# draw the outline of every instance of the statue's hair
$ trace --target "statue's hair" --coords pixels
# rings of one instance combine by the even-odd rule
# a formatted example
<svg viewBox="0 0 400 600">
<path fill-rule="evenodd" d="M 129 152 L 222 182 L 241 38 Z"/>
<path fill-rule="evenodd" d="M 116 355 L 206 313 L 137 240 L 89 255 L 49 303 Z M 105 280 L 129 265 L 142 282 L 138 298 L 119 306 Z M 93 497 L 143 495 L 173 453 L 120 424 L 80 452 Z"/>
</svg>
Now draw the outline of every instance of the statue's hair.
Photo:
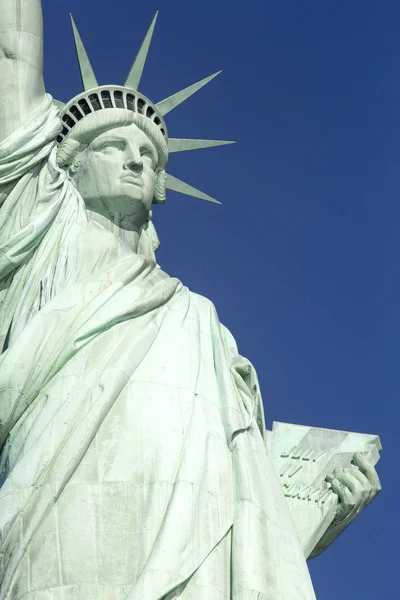
<svg viewBox="0 0 400 600">
<path fill-rule="evenodd" d="M 149 138 L 156 148 L 158 156 L 158 163 L 156 169 L 156 176 L 154 198 L 153 203 L 164 203 L 166 198 L 166 177 L 165 169 L 168 159 L 168 148 L 166 140 L 158 127 L 148 118 L 143 115 L 122 109 L 105 109 L 86 116 L 76 124 L 71 132 L 58 148 L 57 157 L 57 162 L 59 166 L 74 175 L 80 166 L 79 156 L 92 142 L 95 138 L 109 130 L 134 124 Z"/>
</svg>

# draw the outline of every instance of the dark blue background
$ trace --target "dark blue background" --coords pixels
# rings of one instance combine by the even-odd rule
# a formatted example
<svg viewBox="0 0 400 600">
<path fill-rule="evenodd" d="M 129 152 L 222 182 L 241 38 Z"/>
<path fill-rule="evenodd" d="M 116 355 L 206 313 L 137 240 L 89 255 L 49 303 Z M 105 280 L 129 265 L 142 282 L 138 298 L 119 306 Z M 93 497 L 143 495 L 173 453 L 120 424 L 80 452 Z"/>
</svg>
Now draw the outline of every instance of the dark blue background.
<svg viewBox="0 0 400 600">
<path fill-rule="evenodd" d="M 123 83 L 156 8 L 161 12 L 140 89 L 155 102 L 224 67 L 222 75 L 167 117 L 170 136 L 237 140 L 237 145 L 171 156 L 170 172 L 223 201 L 222 207 L 169 192 L 167 204 L 154 209 L 154 218 L 162 243 L 158 261 L 166 271 L 181 278 L 189 288 L 214 300 L 221 319 L 236 336 L 240 351 L 257 367 L 263 392 L 267 424 L 275 420 L 379 434 L 385 447 L 379 469 L 384 491 L 327 553 L 309 563 L 319 600 L 373 600 L 397 597 L 398 543 L 400 539 L 398 503 L 400 488 L 395 462 L 398 432 L 398 344 L 400 323 L 398 269 L 399 177 L 400 3 L 396 0 L 379 3 L 372 0 L 300 1 L 163 0 L 142 2 L 130 0 L 44 0 L 46 47 L 46 87 L 56 98 L 67 101 L 81 90 L 68 16 L 73 12 L 100 83 Z"/>
</svg>

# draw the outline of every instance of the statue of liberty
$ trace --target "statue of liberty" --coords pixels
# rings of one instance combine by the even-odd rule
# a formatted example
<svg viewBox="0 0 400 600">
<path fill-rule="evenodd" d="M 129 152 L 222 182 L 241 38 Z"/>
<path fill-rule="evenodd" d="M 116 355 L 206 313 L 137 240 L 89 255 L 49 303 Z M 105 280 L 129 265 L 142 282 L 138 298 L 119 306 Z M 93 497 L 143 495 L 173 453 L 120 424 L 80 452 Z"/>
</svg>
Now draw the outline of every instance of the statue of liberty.
<svg viewBox="0 0 400 600">
<path fill-rule="evenodd" d="M 226 142 L 169 138 L 164 116 L 214 77 L 209 77 L 156 104 L 137 91 L 156 20 L 152 23 L 124 85 L 99 86 L 74 23 L 73 27 L 85 91 L 63 106 L 44 92 L 41 0 L 0 0 L 0 348 L 0 600 L 223 600 L 311 600 L 315 598 L 303 552 L 278 478 L 266 448 L 262 402 L 254 367 L 238 353 L 232 334 L 220 323 L 212 302 L 192 292 L 157 266 L 155 255 L 159 243 L 152 221 L 151 205 L 165 202 L 167 188 L 212 201 L 211 197 L 165 173 L 169 152 L 219 145 Z M 358 465 L 363 506 L 376 494 L 367 465 Z M 331 486 L 341 496 L 343 512 L 345 476 Z"/>
</svg>

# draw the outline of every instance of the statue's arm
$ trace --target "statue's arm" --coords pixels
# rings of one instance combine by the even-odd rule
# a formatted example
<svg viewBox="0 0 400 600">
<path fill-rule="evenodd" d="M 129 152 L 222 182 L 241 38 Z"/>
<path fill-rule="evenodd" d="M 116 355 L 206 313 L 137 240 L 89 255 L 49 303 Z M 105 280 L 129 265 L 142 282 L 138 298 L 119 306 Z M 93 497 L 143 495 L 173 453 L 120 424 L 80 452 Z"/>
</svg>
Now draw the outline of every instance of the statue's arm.
<svg viewBox="0 0 400 600">
<path fill-rule="evenodd" d="M 0 142 L 16 130 L 26 121 L 43 99 L 45 92 L 43 77 L 43 28 L 41 0 L 0 0 Z"/>
</svg>

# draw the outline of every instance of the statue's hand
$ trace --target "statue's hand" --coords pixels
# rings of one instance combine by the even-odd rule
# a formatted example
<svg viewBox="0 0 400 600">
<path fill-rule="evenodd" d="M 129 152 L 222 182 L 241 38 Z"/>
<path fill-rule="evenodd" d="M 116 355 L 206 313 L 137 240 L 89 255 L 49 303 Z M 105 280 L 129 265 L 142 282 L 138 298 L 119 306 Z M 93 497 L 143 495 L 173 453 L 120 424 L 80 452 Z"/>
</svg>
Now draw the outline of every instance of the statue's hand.
<svg viewBox="0 0 400 600">
<path fill-rule="evenodd" d="M 373 465 L 363 455 L 356 453 L 353 458 L 353 466 L 349 468 L 337 469 L 325 479 L 330 483 L 332 491 L 339 497 L 336 515 L 332 525 L 342 530 L 350 524 L 358 515 L 377 495 L 381 491 L 381 487 L 378 475 Z"/>
<path fill-rule="evenodd" d="M 321 539 L 308 558 L 312 558 L 325 550 L 355 519 L 358 515 L 376 496 L 381 491 L 381 487 L 378 475 L 373 465 L 363 455 L 356 453 L 353 458 L 352 462 L 354 466 L 347 468 L 337 469 L 330 475 L 326 477 L 333 493 L 337 494 L 339 501 L 336 512 L 336 516 Z"/>
</svg>

